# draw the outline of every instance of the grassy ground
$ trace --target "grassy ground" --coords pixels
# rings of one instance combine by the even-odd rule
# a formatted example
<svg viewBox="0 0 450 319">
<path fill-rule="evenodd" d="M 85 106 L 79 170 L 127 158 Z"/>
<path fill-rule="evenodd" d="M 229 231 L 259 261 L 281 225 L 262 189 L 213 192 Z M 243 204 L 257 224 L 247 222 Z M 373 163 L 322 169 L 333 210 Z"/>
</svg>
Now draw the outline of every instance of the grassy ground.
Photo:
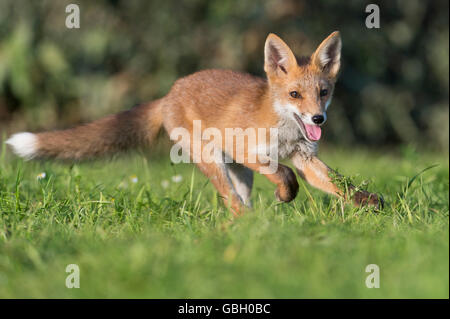
<svg viewBox="0 0 450 319">
<path fill-rule="evenodd" d="M 230 297 L 255 298 L 417 298 L 449 298 L 449 178 L 448 155 L 419 154 L 407 148 L 400 152 L 389 154 L 350 150 L 323 150 L 320 157 L 346 175 L 353 175 L 357 183 L 370 177 L 369 190 L 381 192 L 387 203 L 386 208 L 379 213 L 346 205 L 315 190 L 301 182 L 298 198 L 290 204 L 279 204 L 274 201 L 274 187 L 261 176 L 256 177 L 253 195 L 254 211 L 234 221 L 203 176 L 191 165 L 170 165 L 168 158 L 149 160 L 142 156 L 130 156 L 112 161 L 70 165 L 42 162 L 22 162 L 3 152 L 0 156 L 0 297 L 89 298 L 97 297 L 170 298 L 226 298 Z M 65 285 L 67 264 L 79 264 L 81 289 L 68 289 Z M 377 264 L 380 269 L 380 289 L 368 289 L 365 284 L 367 264 Z M 439 164 L 414 178 L 420 171 L 434 164 Z M 43 172 L 47 175 L 38 181 L 37 176 Z"/>
</svg>

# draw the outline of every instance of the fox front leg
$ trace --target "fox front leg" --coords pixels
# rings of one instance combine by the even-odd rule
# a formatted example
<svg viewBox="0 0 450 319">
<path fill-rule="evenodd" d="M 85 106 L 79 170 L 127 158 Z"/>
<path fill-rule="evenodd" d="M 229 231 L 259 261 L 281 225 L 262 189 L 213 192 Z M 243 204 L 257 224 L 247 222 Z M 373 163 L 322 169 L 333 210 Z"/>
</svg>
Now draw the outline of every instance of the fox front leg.
<svg viewBox="0 0 450 319">
<path fill-rule="evenodd" d="M 260 173 L 267 177 L 271 182 L 277 185 L 277 187 L 275 191 L 275 195 L 278 201 L 285 202 L 289 202 L 293 200 L 296 196 L 298 192 L 299 186 L 297 181 L 296 176 L 292 169 L 286 166 L 281 164 L 277 164 L 276 169 L 274 169 L 265 164 L 258 163 L 245 163 L 244 165 L 251 169 Z"/>
<path fill-rule="evenodd" d="M 335 184 L 329 174 L 331 173 L 337 174 L 320 160 L 316 157 L 306 158 L 298 154 L 294 154 L 292 161 L 297 170 L 298 174 L 312 186 L 330 194 L 348 199 L 349 194 L 342 190 Z M 381 209 L 384 204 L 382 197 L 376 194 L 368 192 L 360 189 L 350 196 L 354 204 L 358 206 L 363 205 L 371 205 Z M 349 185 L 348 189 L 352 194 L 355 189 L 354 185 Z"/>
</svg>

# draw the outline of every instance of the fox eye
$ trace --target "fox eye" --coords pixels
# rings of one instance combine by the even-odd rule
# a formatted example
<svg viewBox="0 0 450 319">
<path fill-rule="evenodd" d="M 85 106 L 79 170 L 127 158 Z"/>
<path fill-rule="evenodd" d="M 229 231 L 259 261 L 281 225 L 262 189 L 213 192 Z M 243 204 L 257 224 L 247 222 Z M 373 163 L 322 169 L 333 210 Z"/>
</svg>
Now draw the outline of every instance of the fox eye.
<svg viewBox="0 0 450 319">
<path fill-rule="evenodd" d="M 302 96 L 296 91 L 292 91 L 291 90 L 290 95 L 292 98 L 298 98 Z"/>
<path fill-rule="evenodd" d="M 328 90 L 327 89 L 324 89 L 320 90 L 320 96 L 322 97 L 327 95 L 328 94 Z"/>
</svg>

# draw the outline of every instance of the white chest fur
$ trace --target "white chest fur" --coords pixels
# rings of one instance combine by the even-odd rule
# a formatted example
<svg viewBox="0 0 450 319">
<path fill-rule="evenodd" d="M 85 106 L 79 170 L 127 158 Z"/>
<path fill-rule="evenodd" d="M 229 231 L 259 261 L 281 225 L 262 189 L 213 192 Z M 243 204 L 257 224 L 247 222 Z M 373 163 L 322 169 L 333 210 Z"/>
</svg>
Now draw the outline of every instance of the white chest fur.
<svg viewBox="0 0 450 319">
<path fill-rule="evenodd" d="M 308 141 L 304 138 L 298 125 L 293 119 L 285 118 L 282 117 L 279 123 L 278 130 L 278 157 L 282 159 L 289 157 L 292 153 L 296 152 L 300 153 L 303 157 L 309 157 L 314 156 L 317 152 L 317 143 Z"/>
<path fill-rule="evenodd" d="M 280 119 L 278 125 L 278 157 L 282 159 L 290 156 L 294 151 L 305 157 L 310 157 L 316 155 L 318 146 L 317 143 L 306 140 L 302 133 L 298 124 L 294 119 L 293 113 L 300 115 L 296 107 L 290 104 L 282 104 L 276 101 L 273 106 Z"/>
</svg>

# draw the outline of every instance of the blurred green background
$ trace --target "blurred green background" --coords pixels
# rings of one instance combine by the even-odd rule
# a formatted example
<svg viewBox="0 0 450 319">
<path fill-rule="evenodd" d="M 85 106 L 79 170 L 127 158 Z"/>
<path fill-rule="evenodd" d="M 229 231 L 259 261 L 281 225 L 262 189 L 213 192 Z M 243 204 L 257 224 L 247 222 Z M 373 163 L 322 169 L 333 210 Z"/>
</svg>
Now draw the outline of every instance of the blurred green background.
<svg viewBox="0 0 450 319">
<path fill-rule="evenodd" d="M 341 30 L 343 42 L 343 65 L 325 131 L 325 143 L 394 147 L 405 144 L 447 152 L 449 141 L 449 53 L 448 1 L 340 1 L 336 0 L 320 1 L 235 1 L 213 0 L 167 1 L 55 1 L 0 0 L 0 130 L 9 133 L 21 130 L 38 130 L 60 128 L 91 120 L 164 95 L 177 78 L 206 68 L 230 68 L 263 76 L 263 44 L 268 32 L 275 32 L 285 40 L 298 55 L 309 55 L 328 34 L 335 30 Z M 81 11 L 81 29 L 67 29 L 65 7 L 70 3 L 78 3 Z M 371 2 L 380 6 L 381 29 L 366 29 L 366 7 Z"/>
</svg>

